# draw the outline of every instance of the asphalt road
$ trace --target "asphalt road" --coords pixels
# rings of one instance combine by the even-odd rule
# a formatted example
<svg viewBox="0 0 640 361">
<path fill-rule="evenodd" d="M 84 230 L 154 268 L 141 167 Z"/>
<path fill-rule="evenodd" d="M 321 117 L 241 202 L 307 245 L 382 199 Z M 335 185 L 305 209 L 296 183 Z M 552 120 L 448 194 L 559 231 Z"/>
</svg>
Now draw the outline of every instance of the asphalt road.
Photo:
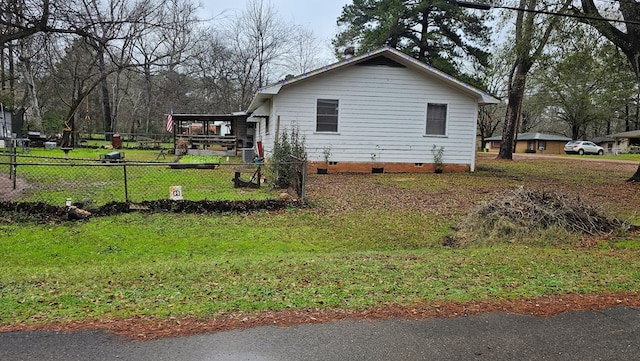
<svg viewBox="0 0 640 361">
<path fill-rule="evenodd" d="M 445 319 L 366 321 L 347 321 L 292 327 L 258 327 L 250 329 L 148 341 L 128 341 L 102 331 L 85 331 L 67 334 L 52 332 L 16 332 L 0 333 L 0 360 L 83 360 L 173 360 L 286 360 L 493 360 L 640 360 L 640 309 L 625 307 L 615 307 L 601 311 L 575 311 L 548 318 L 497 313 L 490 313 L 476 316 Z"/>
</svg>

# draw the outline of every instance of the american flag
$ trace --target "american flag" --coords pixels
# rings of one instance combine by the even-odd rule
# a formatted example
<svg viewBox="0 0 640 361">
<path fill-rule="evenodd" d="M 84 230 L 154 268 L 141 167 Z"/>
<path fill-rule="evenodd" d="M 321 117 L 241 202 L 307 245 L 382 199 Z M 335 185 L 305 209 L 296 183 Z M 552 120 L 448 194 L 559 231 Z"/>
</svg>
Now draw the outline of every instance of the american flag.
<svg viewBox="0 0 640 361">
<path fill-rule="evenodd" d="M 169 132 L 173 132 L 173 112 L 172 108 L 169 112 L 167 119 L 167 121 L 166 130 Z"/>
</svg>

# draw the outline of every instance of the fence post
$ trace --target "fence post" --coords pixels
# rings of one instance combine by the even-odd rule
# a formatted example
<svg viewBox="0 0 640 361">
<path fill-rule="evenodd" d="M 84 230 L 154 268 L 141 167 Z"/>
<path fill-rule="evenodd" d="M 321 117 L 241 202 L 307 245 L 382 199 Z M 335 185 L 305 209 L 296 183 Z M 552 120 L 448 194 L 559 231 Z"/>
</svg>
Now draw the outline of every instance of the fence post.
<svg viewBox="0 0 640 361">
<path fill-rule="evenodd" d="M 303 202 L 305 198 L 306 189 L 307 165 L 307 161 L 306 157 L 304 158 L 291 157 L 291 163 L 293 166 L 294 171 L 294 175 L 292 184 L 297 194 L 299 201 Z"/>
<path fill-rule="evenodd" d="M 11 166 L 11 171 L 9 172 L 13 172 L 13 190 L 16 190 L 17 188 L 17 164 L 15 163 L 14 162 Z"/>
<path fill-rule="evenodd" d="M 301 194 L 299 195 L 301 203 L 302 202 L 304 202 L 306 194 L 306 190 L 307 172 L 307 158 L 305 157 L 302 162 L 302 169 L 301 190 Z"/>
<path fill-rule="evenodd" d="M 17 187 L 17 157 L 15 152 L 15 148 L 14 147 L 14 152 L 10 154 L 10 174 L 9 176 L 11 180 L 12 178 L 13 184 L 13 189 L 14 191 Z"/>
<path fill-rule="evenodd" d="M 126 164 L 127 163 L 123 162 L 123 166 L 124 184 L 125 197 L 125 201 L 128 205 L 129 202 L 128 195 L 128 186 L 127 177 Z"/>
</svg>

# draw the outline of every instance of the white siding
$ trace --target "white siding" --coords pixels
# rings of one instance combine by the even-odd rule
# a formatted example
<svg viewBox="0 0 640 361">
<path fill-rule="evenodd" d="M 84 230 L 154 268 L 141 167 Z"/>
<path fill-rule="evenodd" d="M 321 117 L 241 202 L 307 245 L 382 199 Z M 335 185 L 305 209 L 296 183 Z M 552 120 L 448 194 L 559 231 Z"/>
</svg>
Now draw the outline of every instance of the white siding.
<svg viewBox="0 0 640 361">
<path fill-rule="evenodd" d="M 332 147 L 331 161 L 371 162 L 373 155 L 380 162 L 432 163 L 431 149 L 434 144 L 445 147 L 444 162 L 451 164 L 473 164 L 476 131 L 477 101 L 470 97 L 424 75 L 408 69 L 383 66 L 352 66 L 340 71 L 319 76 L 284 88 L 275 96 L 271 105 L 270 134 L 266 135 L 261 126 L 261 133 L 265 146 L 272 145 L 277 119 L 280 119 L 280 131 L 289 130 L 294 124 L 305 137 L 310 160 L 323 160 L 323 148 Z M 316 102 L 318 98 L 339 100 L 339 118 L 338 133 L 315 133 L 316 113 Z M 426 136 L 426 108 L 428 102 L 447 104 L 447 128 L 445 136 Z"/>
</svg>

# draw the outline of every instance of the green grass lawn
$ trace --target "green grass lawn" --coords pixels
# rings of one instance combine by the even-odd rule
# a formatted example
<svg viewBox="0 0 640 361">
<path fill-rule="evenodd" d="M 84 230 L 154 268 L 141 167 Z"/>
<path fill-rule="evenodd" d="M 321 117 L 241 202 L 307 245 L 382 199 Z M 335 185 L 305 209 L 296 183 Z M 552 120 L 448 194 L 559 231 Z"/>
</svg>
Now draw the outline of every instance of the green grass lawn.
<svg viewBox="0 0 640 361">
<path fill-rule="evenodd" d="M 17 166 L 18 177 L 25 180 L 29 185 L 17 201 L 42 202 L 54 205 L 63 205 L 68 197 L 74 201 L 90 199 L 93 206 L 100 206 L 112 202 L 137 202 L 159 200 L 168 198 L 170 186 L 182 186 L 184 199 L 193 201 L 206 200 L 260 200 L 277 198 L 278 192 L 266 186 L 259 189 L 235 189 L 232 180 L 236 168 L 244 166 L 241 157 L 197 156 L 185 156 L 180 159 L 180 163 L 215 163 L 221 165 L 215 169 L 171 169 L 168 164 L 179 159 L 171 155 L 158 159 L 158 150 L 122 150 L 127 161 L 125 190 L 125 170 L 122 163 L 99 163 L 100 156 L 113 151 L 106 149 L 78 148 L 69 153 L 70 161 L 65 161 L 62 150 L 34 148 L 27 154 L 18 154 L 17 163 L 26 165 Z M 1 171 L 8 173 L 8 165 L 4 165 Z M 9 162 L 8 156 L 4 156 L 3 162 Z"/>
<path fill-rule="evenodd" d="M 0 325 L 120 318 L 129 316 L 210 318 L 239 311 L 250 313 L 271 310 L 323 308 L 361 310 L 392 305 L 405 306 L 426 305 L 449 301 L 468 302 L 528 298 L 547 295 L 640 292 L 640 239 L 632 233 L 593 239 L 589 248 L 572 241 L 540 242 L 535 231 L 523 238 L 490 245 L 480 244 L 459 248 L 443 246 L 443 238 L 455 234 L 454 228 L 474 206 L 495 196 L 501 188 L 525 186 L 579 193 L 585 201 L 596 202 L 609 212 L 639 224 L 637 205 L 640 201 L 637 185 L 623 182 L 635 167 L 602 169 L 602 165 L 587 166 L 567 160 L 503 162 L 483 158 L 476 173 L 351 175 L 312 176 L 309 187 L 310 207 L 282 211 L 219 215 L 155 214 L 132 213 L 75 223 L 37 225 L 0 223 Z"/>
</svg>

